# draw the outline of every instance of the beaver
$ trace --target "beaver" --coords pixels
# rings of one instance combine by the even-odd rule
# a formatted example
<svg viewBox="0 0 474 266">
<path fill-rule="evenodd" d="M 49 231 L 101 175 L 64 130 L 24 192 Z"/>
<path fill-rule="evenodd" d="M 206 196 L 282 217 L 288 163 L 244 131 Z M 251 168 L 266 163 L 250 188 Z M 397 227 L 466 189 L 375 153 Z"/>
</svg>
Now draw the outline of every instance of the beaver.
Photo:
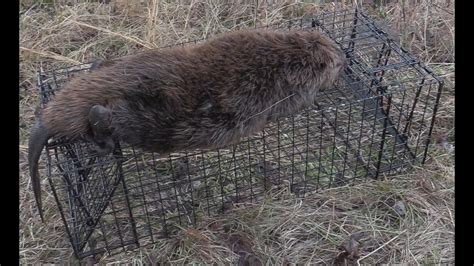
<svg viewBox="0 0 474 266">
<path fill-rule="evenodd" d="M 267 122 L 295 112 L 313 103 L 318 91 L 326 89 L 332 85 L 346 65 L 345 55 L 333 41 L 319 32 L 302 30 L 288 31 L 249 29 L 218 35 L 202 43 L 158 49 L 149 50 L 109 61 L 94 67 L 93 71 L 70 80 L 43 109 L 31 131 L 28 160 L 33 188 L 40 215 L 43 220 L 38 169 L 38 162 L 43 148 L 50 138 L 64 138 L 72 141 L 83 139 L 93 142 L 99 154 L 106 154 L 114 149 L 114 140 L 119 140 L 143 150 L 163 154 L 186 149 L 205 149 L 224 146 L 263 129 Z"/>
</svg>

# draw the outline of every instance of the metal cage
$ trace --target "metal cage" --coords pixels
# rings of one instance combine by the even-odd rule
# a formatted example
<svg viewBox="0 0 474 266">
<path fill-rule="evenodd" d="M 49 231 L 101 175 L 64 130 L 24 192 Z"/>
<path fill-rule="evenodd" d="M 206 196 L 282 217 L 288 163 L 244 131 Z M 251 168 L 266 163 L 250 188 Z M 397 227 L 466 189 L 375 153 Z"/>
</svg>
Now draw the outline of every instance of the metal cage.
<svg viewBox="0 0 474 266">
<path fill-rule="evenodd" d="M 312 107 L 268 125 L 261 133 L 243 140 L 238 144 L 225 148 L 208 151 L 187 151 L 165 155 L 143 152 L 119 142 L 113 154 L 98 158 L 89 143 L 54 140 L 46 146 L 48 179 L 76 256 L 80 258 L 104 252 L 114 253 L 152 243 L 159 239 L 171 236 L 179 226 L 195 225 L 200 217 L 219 213 L 231 207 L 233 203 L 259 201 L 266 193 L 282 190 L 301 196 L 334 186 L 350 184 L 357 180 L 376 179 L 382 174 L 392 174 L 407 170 L 414 163 L 424 163 L 442 87 L 442 81 L 421 63 L 396 43 L 367 16 L 358 9 L 330 11 L 311 18 L 295 20 L 271 26 L 281 30 L 300 29 L 321 31 L 336 41 L 345 52 L 351 64 L 334 87 L 322 92 Z M 43 106 L 75 72 L 88 71 L 90 64 L 40 73 L 38 81 Z"/>
</svg>

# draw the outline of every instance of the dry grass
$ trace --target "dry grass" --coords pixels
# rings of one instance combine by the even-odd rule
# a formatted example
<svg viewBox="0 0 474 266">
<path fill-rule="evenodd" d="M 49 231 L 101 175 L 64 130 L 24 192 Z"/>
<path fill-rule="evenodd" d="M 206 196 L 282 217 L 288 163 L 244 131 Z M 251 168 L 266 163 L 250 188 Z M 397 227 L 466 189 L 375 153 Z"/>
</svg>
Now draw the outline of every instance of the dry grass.
<svg viewBox="0 0 474 266">
<path fill-rule="evenodd" d="M 377 5 L 378 1 L 365 1 L 368 9 L 374 15 L 385 19 L 403 45 L 417 55 L 446 80 L 446 88 L 443 93 L 434 135 L 435 139 L 429 162 L 424 167 L 409 174 L 386 180 L 333 189 L 301 200 L 289 198 L 282 201 L 269 200 L 256 206 L 243 206 L 219 218 L 210 218 L 195 229 L 183 229 L 177 238 L 159 242 L 153 246 L 112 256 L 100 257 L 101 262 L 130 263 L 146 263 L 164 261 L 178 263 L 208 263 L 229 264 L 237 261 L 250 263 L 254 260 L 261 260 L 271 264 L 345 262 L 370 264 L 377 263 L 454 263 L 454 27 L 453 4 L 450 0 L 420 1 L 416 6 L 410 1 L 399 0 Z M 59 67 L 100 58 L 110 58 L 131 53 L 137 50 L 173 44 L 243 27 L 269 24 L 283 19 L 317 12 L 321 7 L 307 1 L 222 1 L 200 0 L 176 1 L 133 1 L 113 0 L 108 3 L 73 1 L 42 1 L 54 3 L 41 5 L 32 1 L 22 1 L 20 24 L 20 200 L 20 263 L 42 263 L 75 262 L 49 187 L 44 183 L 44 205 L 48 224 L 41 224 L 37 214 L 26 166 L 26 141 L 37 103 L 36 72 L 39 68 Z M 397 209 L 402 203 L 405 208 L 403 213 Z M 349 254 L 343 251 L 342 247 L 349 249 Z"/>
</svg>

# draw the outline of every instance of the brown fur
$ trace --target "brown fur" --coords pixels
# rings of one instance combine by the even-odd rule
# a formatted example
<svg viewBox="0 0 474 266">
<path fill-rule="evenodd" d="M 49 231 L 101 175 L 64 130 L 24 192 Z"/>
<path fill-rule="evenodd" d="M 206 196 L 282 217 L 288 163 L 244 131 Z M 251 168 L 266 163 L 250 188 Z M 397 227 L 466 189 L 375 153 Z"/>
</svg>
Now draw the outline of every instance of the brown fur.
<svg viewBox="0 0 474 266">
<path fill-rule="evenodd" d="M 247 30 L 222 35 L 197 45 L 147 51 L 142 53 L 125 57 L 103 65 L 94 71 L 71 80 L 43 110 L 40 121 L 48 133 L 48 138 L 54 136 L 75 139 L 91 135 L 88 114 L 92 106 L 99 105 L 108 108 L 111 112 L 109 124 L 112 134 L 123 141 L 145 150 L 163 153 L 184 149 L 217 147 L 228 144 L 262 129 L 268 120 L 297 111 L 313 101 L 317 91 L 331 86 L 346 63 L 344 55 L 331 40 L 314 31 L 299 31 L 279 32 L 263 30 Z"/>
</svg>

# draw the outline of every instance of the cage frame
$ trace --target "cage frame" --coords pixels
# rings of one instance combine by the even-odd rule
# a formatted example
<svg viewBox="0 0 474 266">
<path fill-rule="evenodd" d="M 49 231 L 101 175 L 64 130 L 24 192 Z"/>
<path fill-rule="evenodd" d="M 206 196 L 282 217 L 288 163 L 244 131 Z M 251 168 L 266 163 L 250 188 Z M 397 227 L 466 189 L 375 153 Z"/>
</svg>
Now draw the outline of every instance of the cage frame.
<svg viewBox="0 0 474 266">
<path fill-rule="evenodd" d="M 382 159 L 387 136 L 394 136 L 395 140 L 393 151 L 398 144 L 402 145 L 412 159 L 411 163 L 425 163 L 431 142 L 431 138 L 443 85 L 443 80 L 405 49 L 399 45 L 368 16 L 357 6 L 354 10 L 346 9 L 323 13 L 310 18 L 288 20 L 288 29 L 293 29 L 294 25 L 299 23 L 300 30 L 306 27 L 317 28 L 332 39 L 342 47 L 347 44 L 343 49 L 349 61 L 349 66 L 345 71 L 343 79 L 357 99 L 351 102 L 336 103 L 329 107 L 315 105 L 321 115 L 321 131 L 325 119 L 331 123 L 330 114 L 334 113 L 336 117 L 330 127 L 334 128 L 334 146 L 337 138 L 344 139 L 345 150 L 356 150 L 361 147 L 353 147 L 349 140 L 349 134 L 337 136 L 337 120 L 338 108 L 346 108 L 349 104 L 349 115 L 352 111 L 351 107 L 356 103 L 363 102 L 362 116 L 360 120 L 365 121 L 364 115 L 366 110 L 374 110 L 374 126 L 377 122 L 382 124 L 381 140 L 374 169 L 369 169 L 369 162 L 365 165 L 364 159 L 356 158 L 356 162 L 361 162 L 362 167 L 366 168 L 366 179 L 378 179 L 381 173 L 387 172 L 382 168 Z M 48 181 L 76 257 L 80 259 L 106 252 L 110 254 L 119 249 L 124 250 L 129 247 L 134 248 L 143 246 L 135 221 L 131 198 L 137 194 L 129 195 L 130 187 L 122 164 L 126 157 L 122 149 L 123 144 L 116 142 L 116 148 L 112 156 L 116 163 L 115 178 L 106 182 L 102 181 L 100 188 L 104 190 L 102 194 L 102 204 L 90 209 L 79 194 L 83 191 L 71 177 L 58 163 L 54 164 L 53 160 L 59 161 L 60 150 L 72 158 L 75 170 L 75 176 L 80 176 L 80 180 L 86 180 L 94 164 L 100 164 L 100 158 L 96 157 L 89 158 L 88 166 L 83 166 L 77 159 L 81 156 L 76 153 L 75 143 L 65 143 L 61 140 L 54 140 L 46 145 L 47 159 L 47 171 Z M 395 108 L 399 108 L 392 100 L 392 95 L 396 92 L 387 92 L 387 84 L 383 85 L 384 73 L 399 68 L 408 68 L 424 76 L 415 94 L 415 99 L 408 114 L 407 123 L 401 133 L 400 126 L 396 126 L 390 117 L 390 112 Z M 91 236 L 100 224 L 102 215 L 111 204 L 117 189 L 122 191 L 126 208 L 122 211 L 129 217 L 132 240 L 123 240 L 121 235 L 120 243 L 96 249 L 85 250 L 87 245 L 93 246 Z M 408 144 L 407 131 L 411 129 L 410 121 L 415 114 L 415 110 L 427 76 L 431 77 L 431 82 L 436 85 L 433 110 L 430 120 L 420 156 L 417 142 L 415 152 Z M 356 59 L 354 55 L 356 51 L 355 47 L 359 32 L 355 31 L 358 25 L 364 25 L 370 32 L 370 36 L 383 43 L 375 65 L 369 68 L 367 64 Z M 330 29 L 331 23 L 320 20 L 326 16 L 342 14 L 354 14 L 352 23 L 353 29 L 349 39 L 339 41 L 334 29 Z M 75 212 L 70 208 L 71 218 L 66 217 L 67 208 L 64 208 L 60 194 L 61 187 L 57 185 L 53 179 L 53 164 L 61 171 L 69 194 L 70 206 L 76 206 L 82 210 Z M 57 69 L 48 72 L 40 71 L 38 75 L 38 85 L 41 96 L 41 108 L 49 99 L 48 93 L 55 93 L 53 89 L 44 82 L 44 77 L 51 73 L 55 84 Z M 295 115 L 290 115 L 293 133 L 291 169 L 291 187 L 294 183 L 295 169 L 294 157 L 295 153 Z M 263 187 L 267 186 L 265 180 L 267 176 L 266 157 L 266 131 L 264 130 L 261 137 L 263 142 Z M 150 234 L 151 242 L 146 244 L 155 243 L 158 239 L 170 237 L 167 229 L 166 215 L 163 215 L 163 235 Z M 87 70 L 90 63 L 73 66 L 79 70 L 64 68 L 67 76 L 75 72 Z M 220 149 L 216 149 L 218 161 L 216 166 L 219 177 L 222 175 Z M 84 227 L 84 223 L 91 229 L 82 237 L 79 232 L 71 229 Z M 308 151 L 310 126 L 308 117 L 306 128 L 306 151 Z M 161 195 L 161 190 L 157 181 L 158 200 L 161 204 L 163 213 L 164 200 Z M 388 64 L 390 58 L 394 53 L 402 61 Z M 250 156 L 250 140 L 240 142 L 249 145 L 248 164 L 252 166 Z M 175 175 L 171 155 L 169 155 L 171 176 Z M 307 154 L 305 165 L 305 179 L 308 171 L 309 157 Z M 207 180 L 206 169 L 203 158 L 203 180 Z M 197 220 L 195 210 L 192 210 L 193 220 L 191 225 L 195 225 Z M 276 123 L 277 133 L 281 130 L 281 122 L 279 119 Z M 278 141 L 278 162 L 280 165 L 280 152 L 282 147 Z M 181 43 L 175 45 L 184 45 L 204 40 L 204 39 Z M 328 184 L 333 185 L 333 174 L 331 165 L 330 180 Z M 193 189 L 191 185 L 191 202 L 194 207 Z M 223 193 L 222 178 L 219 178 L 220 188 Z M 302 195 L 298 195 L 304 197 L 307 193 L 306 184 Z M 318 183 L 322 168 L 320 163 L 318 177 Z M 176 195 L 178 195 L 176 183 L 173 184 Z M 224 208 L 224 196 L 221 196 L 222 208 Z M 332 165 L 335 156 L 333 147 L 332 156 Z M 355 151 L 356 157 L 360 156 L 360 151 Z M 392 171 L 392 163 L 390 163 L 388 172 Z M 381 121 L 377 121 L 377 116 L 383 117 Z M 344 175 L 346 164 L 344 161 L 344 169 L 341 174 Z M 138 153 L 132 148 L 134 157 Z M 152 168 L 156 168 L 154 157 Z M 373 138 L 370 147 L 372 153 Z M 205 151 L 199 151 L 202 157 Z M 144 184 L 140 184 L 143 193 Z M 319 150 L 321 158 L 322 145 Z M 190 174 L 187 181 L 191 183 Z M 86 216 L 85 220 L 81 219 L 82 215 Z M 270 28 L 274 25 L 267 25 L 266 28 Z M 189 157 L 188 151 L 184 157 Z M 178 217 L 181 225 L 181 216 Z M 362 122 L 360 133 L 362 135 Z M 210 215 L 210 207 L 207 214 Z M 117 216 L 114 220 L 117 224 Z M 349 117 L 349 128 L 351 122 Z M 309 115 L 308 110 L 304 110 Z M 323 138 L 321 133 L 321 143 Z M 282 168 L 278 164 L 278 169 Z M 294 192 L 292 187 L 290 192 Z"/>
</svg>

